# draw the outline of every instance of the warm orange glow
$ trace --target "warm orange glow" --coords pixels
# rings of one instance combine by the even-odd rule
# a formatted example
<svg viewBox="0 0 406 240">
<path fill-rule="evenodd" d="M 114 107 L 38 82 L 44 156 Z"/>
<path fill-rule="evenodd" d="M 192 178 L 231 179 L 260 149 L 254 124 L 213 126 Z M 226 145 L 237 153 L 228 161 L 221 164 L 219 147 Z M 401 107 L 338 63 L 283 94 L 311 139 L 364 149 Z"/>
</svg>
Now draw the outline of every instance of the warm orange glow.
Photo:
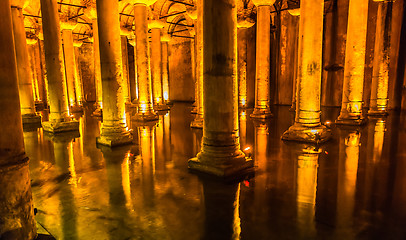
<svg viewBox="0 0 406 240">
<path fill-rule="evenodd" d="M 69 169 L 70 175 L 69 184 L 73 185 L 76 189 L 77 187 L 78 181 L 75 166 L 74 154 L 73 149 L 73 141 L 71 141 L 69 145 Z"/>
<path fill-rule="evenodd" d="M 164 101 L 168 101 L 169 99 L 168 93 L 166 90 L 163 94 Z"/>
<path fill-rule="evenodd" d="M 140 112 L 142 113 L 146 113 L 147 109 L 147 105 L 145 103 L 141 103 L 140 106 Z"/>
</svg>

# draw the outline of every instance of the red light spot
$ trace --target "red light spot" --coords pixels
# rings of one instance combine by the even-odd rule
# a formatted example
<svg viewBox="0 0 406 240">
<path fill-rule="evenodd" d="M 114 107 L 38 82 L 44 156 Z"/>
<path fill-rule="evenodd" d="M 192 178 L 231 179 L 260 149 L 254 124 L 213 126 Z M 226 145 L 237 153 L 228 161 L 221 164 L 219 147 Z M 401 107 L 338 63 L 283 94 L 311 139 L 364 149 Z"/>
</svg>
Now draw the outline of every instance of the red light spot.
<svg viewBox="0 0 406 240">
<path fill-rule="evenodd" d="M 248 180 L 244 180 L 243 183 L 246 187 L 249 187 L 249 183 L 250 184 Z"/>
<path fill-rule="evenodd" d="M 328 155 L 328 152 L 326 151 L 325 150 L 325 154 Z"/>
</svg>

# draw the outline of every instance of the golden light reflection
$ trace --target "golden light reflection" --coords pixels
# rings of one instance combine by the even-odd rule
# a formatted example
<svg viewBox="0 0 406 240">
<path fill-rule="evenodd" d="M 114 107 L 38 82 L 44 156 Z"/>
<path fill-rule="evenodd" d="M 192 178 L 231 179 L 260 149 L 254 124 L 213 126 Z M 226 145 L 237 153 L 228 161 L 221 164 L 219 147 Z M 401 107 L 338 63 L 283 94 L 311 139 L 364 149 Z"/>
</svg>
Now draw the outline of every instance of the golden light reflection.
<svg viewBox="0 0 406 240">
<path fill-rule="evenodd" d="M 75 165 L 74 155 L 73 146 L 74 148 L 74 144 L 72 140 L 69 144 L 69 171 L 70 173 L 69 184 L 73 185 L 76 189 L 79 181 L 77 177 Z"/>
<path fill-rule="evenodd" d="M 241 231 L 241 220 L 239 215 L 240 201 L 240 193 L 241 183 L 239 183 L 237 188 L 236 197 L 234 204 L 234 213 L 233 234 L 232 239 L 236 239 L 234 240 L 240 239 Z"/>
<path fill-rule="evenodd" d="M 126 200 L 127 206 L 128 204 L 128 209 L 133 209 L 133 207 L 131 197 L 131 190 L 130 171 L 130 162 L 131 154 L 132 153 L 128 152 L 124 160 L 121 165 L 122 179 L 122 184 L 124 193 Z"/>
<path fill-rule="evenodd" d="M 239 127 L 240 141 L 240 145 L 244 148 L 246 144 L 247 133 L 247 122 L 246 113 L 247 112 L 244 111 L 240 112 L 239 123 Z"/>
<path fill-rule="evenodd" d="M 373 136 L 374 141 L 373 160 L 373 162 L 378 162 L 382 153 L 382 150 L 384 142 L 384 138 L 386 130 L 386 124 L 385 120 L 378 120 L 375 125 L 374 130 L 374 138 Z"/>
</svg>

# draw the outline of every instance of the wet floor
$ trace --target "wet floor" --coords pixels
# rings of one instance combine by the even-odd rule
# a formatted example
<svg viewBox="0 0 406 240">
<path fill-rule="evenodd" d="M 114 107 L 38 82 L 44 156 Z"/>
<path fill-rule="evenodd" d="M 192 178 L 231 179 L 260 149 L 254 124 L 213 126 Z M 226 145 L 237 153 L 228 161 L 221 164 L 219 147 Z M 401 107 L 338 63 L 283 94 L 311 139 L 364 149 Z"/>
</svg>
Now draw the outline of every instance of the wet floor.
<svg viewBox="0 0 406 240">
<path fill-rule="evenodd" d="M 190 104 L 176 102 L 169 113 L 161 115 L 158 124 L 139 127 L 132 123 L 134 139 L 133 145 L 113 149 L 96 147 L 96 138 L 99 134 L 100 120 L 91 116 L 92 107 L 86 107 L 83 116 L 77 116 L 80 122 L 80 133 L 49 136 L 43 133 L 41 129 L 24 132 L 26 151 L 29 156 L 34 204 L 38 211 L 36 217 L 39 233 L 49 233 L 59 239 L 274 239 L 406 239 L 406 145 L 406 115 L 393 112 L 386 118 L 372 119 L 363 128 L 332 128 L 333 139 L 319 148 L 309 145 L 280 141 L 281 135 L 292 124 L 293 116 L 288 107 L 273 108 L 274 117 L 267 122 L 253 122 L 249 117 L 251 110 L 240 113 L 240 133 L 242 149 L 254 158 L 256 169 L 255 176 L 237 183 L 222 183 L 190 173 L 187 168 L 187 160 L 196 155 L 200 147 L 202 132 L 188 127 L 193 118 Z M 323 122 L 332 121 L 337 117 L 339 108 L 324 109 Z"/>
</svg>

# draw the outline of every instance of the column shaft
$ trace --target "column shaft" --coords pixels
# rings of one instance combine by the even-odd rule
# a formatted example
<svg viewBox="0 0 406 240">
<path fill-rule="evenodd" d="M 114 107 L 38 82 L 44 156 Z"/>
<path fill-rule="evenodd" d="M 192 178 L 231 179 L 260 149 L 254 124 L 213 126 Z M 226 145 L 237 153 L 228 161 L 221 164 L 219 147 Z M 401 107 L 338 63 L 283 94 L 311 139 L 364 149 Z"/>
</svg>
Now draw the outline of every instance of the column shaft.
<svg viewBox="0 0 406 240">
<path fill-rule="evenodd" d="M 237 23 L 236 4 L 235 0 L 204 0 L 203 3 L 204 8 L 203 12 L 204 62 L 203 101 L 204 115 L 203 140 L 202 149 L 196 158 L 189 160 L 189 166 L 190 168 L 216 175 L 222 177 L 238 174 L 245 169 L 252 167 L 252 161 L 246 159 L 240 148 L 238 133 L 238 104 L 237 61 L 237 38 Z"/>
<path fill-rule="evenodd" d="M 244 27 L 238 29 L 238 33 L 237 42 L 238 46 L 237 50 L 238 54 L 238 82 L 239 102 L 239 107 L 241 108 L 245 108 L 247 103 L 247 34 L 248 28 Z"/>
<path fill-rule="evenodd" d="M 103 120 L 100 137 L 97 139 L 97 143 L 111 147 L 131 143 L 132 138 L 126 127 L 124 93 L 124 85 L 122 64 L 120 31 L 118 5 L 118 1 L 101 0 L 97 2 L 97 17 L 99 29 L 99 36 L 100 58 L 101 67 L 102 89 L 103 111 Z"/>
<path fill-rule="evenodd" d="M 161 50 L 161 45 L 160 41 L 161 37 L 161 30 L 158 28 L 152 28 L 151 31 L 151 69 L 153 88 L 153 98 L 154 108 L 157 109 L 162 103 L 162 87 L 161 66 L 161 57 L 162 59 Z"/>
<path fill-rule="evenodd" d="M 387 115 L 388 99 L 388 90 L 389 74 L 390 54 L 391 30 L 392 8 L 392 2 L 381 1 L 383 2 L 379 2 L 377 16 L 375 40 L 374 53 L 373 68 L 371 89 L 370 106 L 369 115 Z"/>
<path fill-rule="evenodd" d="M 271 21 L 270 17 L 271 5 L 258 5 L 257 8 L 257 26 L 256 55 L 256 69 L 255 92 L 255 108 L 253 114 L 251 114 L 251 117 L 258 118 L 267 118 L 272 116 L 270 109 L 270 36 L 270 27 Z"/>
<path fill-rule="evenodd" d="M 349 8 L 346 47 L 344 73 L 343 90 L 341 111 L 336 123 L 348 124 L 353 125 L 353 124 L 358 125 L 364 123 L 363 115 L 362 117 L 364 77 L 366 42 L 368 15 L 368 0 L 350 0 Z"/>
<path fill-rule="evenodd" d="M 93 115 L 97 116 L 101 116 L 101 109 L 103 108 L 102 97 L 102 87 L 101 78 L 100 59 L 99 38 L 98 22 L 97 19 L 93 19 L 92 21 L 93 35 L 93 45 L 94 65 L 94 73 L 96 90 L 96 94 L 97 108 L 93 114 Z"/>
<path fill-rule="evenodd" d="M 0 3 L 0 28 L 3 32 L 0 35 L 0 102 L 1 106 L 0 111 L 0 186 L 0 235 L 2 239 L 34 239 L 36 236 L 36 230 L 32 204 L 31 185 L 29 173 L 28 160 L 24 151 L 24 144 L 18 85 L 18 77 L 15 46 L 13 40 L 13 25 L 9 0 L 2 0 Z M 13 11 L 18 10 L 13 7 Z"/>
<path fill-rule="evenodd" d="M 16 49 L 15 49 L 17 65 L 17 69 L 19 85 L 20 100 L 20 104 L 21 112 L 23 120 L 23 124 L 37 124 L 41 122 L 41 116 L 36 115 L 35 108 L 33 92 L 32 83 L 32 73 L 30 68 L 30 64 L 26 39 L 26 34 L 24 26 L 24 17 L 22 13 L 22 8 L 14 6 L 11 9 L 13 24 L 13 29 L 15 45 Z"/>
<path fill-rule="evenodd" d="M 123 73 L 123 91 L 124 95 L 125 103 L 129 103 L 130 101 L 129 81 L 129 72 L 128 53 L 127 40 L 127 36 L 125 36 L 121 35 L 121 45 Z"/>
<path fill-rule="evenodd" d="M 147 11 L 147 6 L 144 4 L 135 4 L 134 7 L 135 36 L 136 36 L 136 51 L 137 73 L 139 97 L 139 103 L 138 112 L 133 119 L 143 121 L 157 120 L 157 115 L 153 112 L 152 105 L 151 77 L 149 68 L 148 39 Z"/>
<path fill-rule="evenodd" d="M 75 63 L 75 72 L 76 74 L 75 81 L 76 97 L 78 105 L 82 105 L 84 100 L 83 93 L 83 86 L 81 73 L 80 68 L 80 62 L 79 57 L 80 51 L 79 47 L 74 47 Z"/>
<path fill-rule="evenodd" d="M 168 43 L 167 41 L 163 41 L 161 47 L 162 45 L 162 79 L 163 99 L 166 104 L 170 99 L 169 96 L 169 79 L 168 60 Z"/>
<path fill-rule="evenodd" d="M 76 70 L 76 61 L 74 51 L 73 38 L 72 29 L 63 29 L 62 32 L 63 46 L 64 58 L 66 75 L 66 79 L 68 91 L 68 98 L 69 106 L 72 108 L 77 106 L 78 102 L 76 98 L 76 89 L 75 84 L 77 75 Z"/>
<path fill-rule="evenodd" d="M 61 39 L 59 21 L 58 6 L 56 0 L 41 0 L 41 8 L 43 24 L 44 45 L 48 84 L 50 111 L 49 122 L 43 122 L 43 130 L 50 132 L 58 132 L 78 130 L 79 124 L 77 121 L 72 121 L 69 115 L 66 80 Z"/>
<path fill-rule="evenodd" d="M 283 134 L 282 139 L 289 140 L 317 143 L 328 140 L 331 132 L 327 130 L 325 126 L 321 125 L 320 118 L 320 96 L 322 57 L 323 18 L 324 0 L 316 0 L 314 1 L 302 1 L 300 7 L 299 45 L 298 66 L 297 100 L 296 109 L 295 124 L 292 126 Z"/>
</svg>

